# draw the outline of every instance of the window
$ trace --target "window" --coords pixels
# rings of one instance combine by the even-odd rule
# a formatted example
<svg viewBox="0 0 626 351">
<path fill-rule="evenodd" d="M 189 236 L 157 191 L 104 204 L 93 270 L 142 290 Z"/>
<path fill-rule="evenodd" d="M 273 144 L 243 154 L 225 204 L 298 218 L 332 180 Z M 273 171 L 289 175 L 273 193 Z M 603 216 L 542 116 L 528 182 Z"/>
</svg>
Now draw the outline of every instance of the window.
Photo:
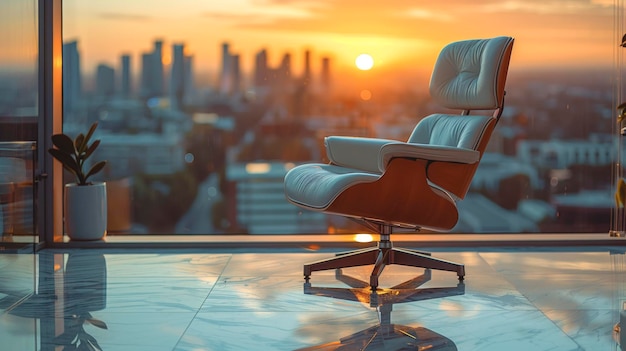
<svg viewBox="0 0 626 351">
<path fill-rule="evenodd" d="M 2 50 L 0 50 L 0 245 L 4 242 L 28 242 L 36 233 L 34 208 L 36 204 L 33 183 L 33 173 L 36 166 L 36 153 L 38 106 L 38 18 L 37 1 L 27 0 L 11 0 L 0 3 L 0 34 L 2 38 Z"/>
<path fill-rule="evenodd" d="M 64 130 L 71 134 L 86 129 L 91 122 L 99 121 L 98 135 L 103 142 L 96 157 L 110 161 L 101 176 L 111 186 L 110 208 L 118 222 L 109 224 L 110 233 L 193 234 L 247 233 L 251 234 L 330 233 L 350 227 L 341 219 L 302 211 L 284 201 L 281 179 L 288 169 L 299 162 L 325 162 L 322 137 L 333 134 L 406 139 L 419 117 L 436 111 L 427 94 L 428 77 L 437 54 L 444 44 L 461 39 L 508 35 L 517 38 L 507 84 L 507 106 L 467 199 L 460 204 L 464 214 L 456 230 L 466 232 L 608 232 L 613 204 L 611 168 L 616 156 L 613 133 L 613 6 L 605 2 L 558 1 L 501 3 L 495 2 L 417 3 L 393 2 L 347 5 L 342 2 L 218 2 L 118 1 L 96 2 L 64 0 Z M 496 225 L 475 225 L 495 217 L 507 218 Z"/>
</svg>

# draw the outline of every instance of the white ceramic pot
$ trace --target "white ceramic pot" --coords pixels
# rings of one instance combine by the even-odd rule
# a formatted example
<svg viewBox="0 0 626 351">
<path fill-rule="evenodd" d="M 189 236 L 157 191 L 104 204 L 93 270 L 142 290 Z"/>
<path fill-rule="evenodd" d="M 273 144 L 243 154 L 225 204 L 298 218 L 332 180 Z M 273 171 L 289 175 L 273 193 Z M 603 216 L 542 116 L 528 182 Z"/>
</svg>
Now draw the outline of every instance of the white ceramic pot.
<svg viewBox="0 0 626 351">
<path fill-rule="evenodd" d="M 93 182 L 93 184 L 80 186 L 74 183 L 66 184 L 65 189 L 65 223 L 66 233 L 71 240 L 100 240 L 107 234 L 107 207 L 106 186 L 106 182 Z"/>
</svg>

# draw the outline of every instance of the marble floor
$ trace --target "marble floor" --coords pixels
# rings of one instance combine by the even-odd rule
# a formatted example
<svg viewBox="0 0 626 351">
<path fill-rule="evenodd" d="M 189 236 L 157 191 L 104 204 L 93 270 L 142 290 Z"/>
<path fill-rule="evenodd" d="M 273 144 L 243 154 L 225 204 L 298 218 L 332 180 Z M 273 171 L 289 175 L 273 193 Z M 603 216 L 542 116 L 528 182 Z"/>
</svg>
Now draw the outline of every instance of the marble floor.
<svg viewBox="0 0 626 351">
<path fill-rule="evenodd" d="M 544 350 L 620 350 L 619 334 L 613 331 L 626 301 L 626 247 L 578 247 L 569 249 L 437 248 L 431 250 L 435 256 L 465 264 L 467 275 L 462 284 L 454 273 L 397 266 L 388 266 L 381 277 L 379 290 L 375 292 L 366 287 L 371 266 L 313 273 L 308 285 L 302 277 L 302 264 L 332 256 L 334 251 L 314 252 L 291 250 L 245 250 L 233 252 L 211 250 L 45 249 L 35 254 L 0 254 L 0 351 L 56 350 L 200 351 L 259 350 L 477 350 L 485 351 Z"/>
</svg>

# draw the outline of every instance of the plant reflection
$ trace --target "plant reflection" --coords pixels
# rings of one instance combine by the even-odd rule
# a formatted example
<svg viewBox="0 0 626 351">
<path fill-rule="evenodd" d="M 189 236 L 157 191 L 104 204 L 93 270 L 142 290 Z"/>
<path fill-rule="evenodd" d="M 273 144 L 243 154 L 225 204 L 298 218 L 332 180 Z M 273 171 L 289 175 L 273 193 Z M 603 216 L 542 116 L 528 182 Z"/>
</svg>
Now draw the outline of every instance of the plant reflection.
<svg viewBox="0 0 626 351">
<path fill-rule="evenodd" d="M 351 277 L 345 276 L 338 272 L 337 278 L 352 288 L 329 288 L 313 287 L 308 282 L 304 284 L 304 293 L 307 294 L 360 302 L 378 310 L 380 319 L 379 324 L 329 343 L 299 349 L 295 351 L 314 351 L 318 350 L 331 351 L 365 350 L 370 351 L 383 350 L 387 351 L 414 350 L 423 350 L 456 351 L 457 348 L 453 341 L 435 332 L 423 327 L 414 327 L 395 324 L 391 323 L 391 316 L 392 306 L 398 303 L 411 302 L 465 294 L 465 287 L 462 281 L 454 287 L 432 288 L 417 288 L 431 279 L 430 270 L 426 270 L 425 274 L 389 289 L 378 289 L 372 292 L 368 283 Z"/>
<path fill-rule="evenodd" d="M 77 252 L 69 254 L 65 268 L 64 274 L 52 271 L 63 258 L 62 254 L 53 256 L 49 262 L 45 256 L 40 257 L 40 271 L 47 273 L 40 276 L 55 277 L 52 279 L 42 278 L 39 283 L 38 292 L 10 311 L 9 313 L 27 318 L 35 318 L 40 319 L 41 329 L 41 350 L 66 351 L 70 350 L 87 351 L 101 351 L 102 349 L 95 338 L 85 330 L 85 325 L 91 325 L 101 329 L 109 329 L 104 321 L 94 318 L 90 312 L 101 310 L 106 307 L 106 281 L 107 275 L 105 258 L 103 254 L 98 254 Z M 63 315 L 63 325 L 58 325 L 55 319 L 58 315 Z M 62 291 L 58 288 L 62 280 Z"/>
<path fill-rule="evenodd" d="M 96 351 L 102 350 L 96 339 L 85 331 L 84 324 L 88 323 L 102 329 L 108 329 L 106 323 L 100 320 L 93 318 L 89 312 L 85 312 L 78 315 L 73 315 L 65 318 L 65 331 L 54 339 L 53 343 L 56 345 L 61 345 L 65 346 L 63 350 Z"/>
<path fill-rule="evenodd" d="M 95 351 L 102 350 L 95 338 L 86 332 L 85 327 L 86 323 L 102 329 L 108 329 L 106 323 L 93 317 L 90 312 L 104 309 L 106 305 L 106 262 L 103 254 L 97 254 L 74 252 L 69 255 L 66 265 L 64 280 L 65 302 L 64 332 L 53 339 L 53 344 L 64 346 L 63 350 L 78 350 Z"/>
</svg>

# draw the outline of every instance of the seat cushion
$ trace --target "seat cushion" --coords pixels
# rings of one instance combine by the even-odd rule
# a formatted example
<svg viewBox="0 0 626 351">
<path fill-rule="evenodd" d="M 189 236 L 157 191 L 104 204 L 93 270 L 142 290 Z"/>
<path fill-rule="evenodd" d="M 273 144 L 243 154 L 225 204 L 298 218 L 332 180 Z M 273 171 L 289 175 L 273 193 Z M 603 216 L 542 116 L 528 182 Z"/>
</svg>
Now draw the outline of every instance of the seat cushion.
<svg viewBox="0 0 626 351">
<path fill-rule="evenodd" d="M 314 163 L 301 165 L 290 170 L 286 175 L 284 180 L 285 192 L 287 199 L 295 204 L 315 210 L 322 210 L 328 207 L 337 196 L 344 190 L 355 184 L 374 182 L 380 178 L 380 174 L 369 173 L 354 169 L 325 164 Z"/>
</svg>

